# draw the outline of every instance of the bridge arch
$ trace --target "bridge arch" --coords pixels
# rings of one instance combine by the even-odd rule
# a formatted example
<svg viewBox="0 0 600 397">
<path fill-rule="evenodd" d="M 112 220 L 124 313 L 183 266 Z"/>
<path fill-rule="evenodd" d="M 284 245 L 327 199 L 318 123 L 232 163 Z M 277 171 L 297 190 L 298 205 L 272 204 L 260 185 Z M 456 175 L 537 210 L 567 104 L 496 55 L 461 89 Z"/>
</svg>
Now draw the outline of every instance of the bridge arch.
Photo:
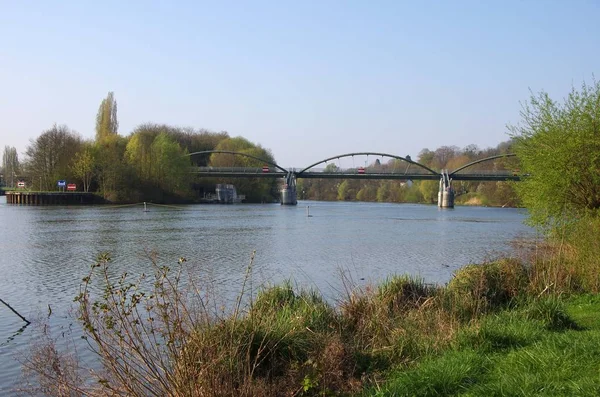
<svg viewBox="0 0 600 397">
<path fill-rule="evenodd" d="M 282 167 L 275 163 L 255 156 L 248 154 L 239 152 L 224 150 L 210 150 L 208 151 L 203 151 L 195 152 L 187 154 L 187 156 L 192 156 L 202 154 L 216 154 L 220 153 L 227 154 L 237 155 L 254 159 L 260 161 L 264 163 L 272 166 L 278 169 L 283 172 L 288 173 L 288 170 Z"/>
<path fill-rule="evenodd" d="M 450 173 L 448 174 L 450 178 L 451 177 L 460 171 L 477 164 L 484 162 L 506 157 L 514 157 L 517 155 L 513 153 L 507 153 L 509 154 L 505 154 L 492 156 L 474 161 L 464 165 L 456 169 Z"/>
<path fill-rule="evenodd" d="M 310 169 L 320 164 L 323 164 L 332 160 L 338 159 L 346 157 L 351 157 L 361 155 L 368 155 L 376 156 L 387 157 L 403 161 L 417 166 L 425 170 L 429 173 L 433 175 L 439 176 L 440 174 L 424 165 L 413 161 L 410 159 L 403 157 L 385 153 L 371 152 L 357 152 L 351 153 L 343 154 L 331 157 L 320 161 L 315 163 L 308 166 L 296 173 L 298 176 Z"/>
</svg>

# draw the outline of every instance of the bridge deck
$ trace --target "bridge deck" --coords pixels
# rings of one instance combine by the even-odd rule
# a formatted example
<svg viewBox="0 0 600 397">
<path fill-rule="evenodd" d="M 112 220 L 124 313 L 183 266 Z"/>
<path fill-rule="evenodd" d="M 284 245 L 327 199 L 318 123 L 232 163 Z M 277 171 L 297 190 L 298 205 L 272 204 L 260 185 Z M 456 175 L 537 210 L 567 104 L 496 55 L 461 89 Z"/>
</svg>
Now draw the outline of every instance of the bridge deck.
<svg viewBox="0 0 600 397">
<path fill-rule="evenodd" d="M 355 170 L 342 172 L 306 172 L 300 173 L 294 172 L 296 178 L 315 179 L 363 179 L 367 180 L 371 179 L 376 180 L 439 180 L 442 175 L 420 172 L 412 172 L 408 173 L 394 172 L 378 172 L 366 169 L 364 173 L 360 173 Z M 243 168 L 239 167 L 233 168 L 222 167 L 218 168 L 214 167 L 194 167 L 192 173 L 208 177 L 257 178 L 284 178 L 287 174 L 281 171 L 275 171 L 263 172 L 262 168 Z M 489 172 L 479 171 L 467 173 L 458 173 L 450 176 L 453 180 L 460 181 L 516 181 L 520 180 L 520 176 L 510 171 L 493 171 Z"/>
</svg>

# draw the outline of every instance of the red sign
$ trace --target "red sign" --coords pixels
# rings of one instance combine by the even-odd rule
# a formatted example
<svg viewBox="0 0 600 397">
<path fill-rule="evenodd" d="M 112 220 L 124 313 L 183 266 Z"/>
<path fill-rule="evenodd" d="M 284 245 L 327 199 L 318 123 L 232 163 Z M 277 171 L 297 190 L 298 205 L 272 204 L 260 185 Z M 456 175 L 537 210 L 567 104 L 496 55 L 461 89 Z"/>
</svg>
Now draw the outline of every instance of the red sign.
<svg viewBox="0 0 600 397">
<path fill-rule="evenodd" d="M 73 191 L 77 189 L 76 184 L 67 184 L 67 190 L 69 191 Z"/>
<path fill-rule="evenodd" d="M 262 172 L 264 173 L 268 173 L 270 171 L 268 166 L 263 166 L 262 168 Z"/>
<path fill-rule="evenodd" d="M 26 187 L 25 186 L 25 182 L 24 181 L 20 181 L 17 183 L 17 187 L 22 188 Z"/>
<path fill-rule="evenodd" d="M 364 167 L 359 167 L 358 169 L 358 173 L 360 174 L 364 174 L 365 172 L 365 171 Z"/>
</svg>

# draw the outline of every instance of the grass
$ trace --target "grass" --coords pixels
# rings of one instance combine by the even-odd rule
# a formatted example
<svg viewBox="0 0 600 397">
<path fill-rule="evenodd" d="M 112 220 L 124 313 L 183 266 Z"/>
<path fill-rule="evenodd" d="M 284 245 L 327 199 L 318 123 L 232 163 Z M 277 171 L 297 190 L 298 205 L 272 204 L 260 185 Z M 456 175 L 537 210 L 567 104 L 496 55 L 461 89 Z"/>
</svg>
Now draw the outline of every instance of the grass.
<svg viewBox="0 0 600 397">
<path fill-rule="evenodd" d="M 484 357 L 473 351 L 464 350 L 460 352 L 450 352 L 434 359 L 425 360 L 414 370 L 398 372 L 384 387 L 372 394 L 379 396 L 425 396 L 458 395 L 461 391 L 465 391 L 485 373 L 489 364 Z"/>
<path fill-rule="evenodd" d="M 427 357 L 410 369 L 401 369 L 391 375 L 387 383 L 379 389 L 371 389 L 368 394 L 375 395 L 414 396 L 526 396 L 534 395 L 579 396 L 600 396 L 600 315 L 600 298 L 596 295 L 586 295 L 568 299 L 564 302 L 552 297 L 524 304 L 517 308 L 484 317 L 478 325 L 463 332 L 457 339 L 457 345 L 452 349 L 438 356 Z"/>
</svg>

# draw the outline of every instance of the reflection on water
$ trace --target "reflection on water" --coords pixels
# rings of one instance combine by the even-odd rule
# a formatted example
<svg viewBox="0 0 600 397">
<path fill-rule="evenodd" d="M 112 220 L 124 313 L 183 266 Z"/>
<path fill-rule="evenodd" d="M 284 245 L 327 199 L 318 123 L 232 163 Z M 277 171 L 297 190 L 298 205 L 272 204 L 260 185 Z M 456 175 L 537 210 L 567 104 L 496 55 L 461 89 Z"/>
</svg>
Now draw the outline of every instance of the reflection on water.
<svg viewBox="0 0 600 397">
<path fill-rule="evenodd" d="M 141 207 L 29 207 L 7 206 L 3 198 L 0 205 L 3 234 L 0 244 L 0 296 L 27 318 L 47 312 L 50 304 L 54 312 L 53 321 L 65 327 L 72 321 L 67 315 L 80 283 L 99 253 L 110 252 L 112 257 L 111 270 L 115 276 L 125 272 L 138 274 L 151 272 L 150 252 L 156 252 L 159 264 L 176 264 L 179 257 L 186 257 L 185 265 L 192 275 L 211 279 L 224 300 L 238 290 L 252 252 L 256 251 L 253 274 L 253 283 L 276 283 L 284 279 L 293 279 L 296 283 L 317 288 L 331 298 L 341 289 L 340 270 L 349 271 L 355 280 L 377 281 L 393 273 L 407 273 L 421 276 L 430 282 L 447 282 L 454 270 L 467 263 L 478 262 L 507 250 L 512 239 L 533 234 L 523 223 L 524 213 L 514 209 L 459 207 L 453 210 L 441 210 L 434 206 L 361 203 L 301 202 L 296 208 L 277 205 L 239 205 L 229 206 L 193 205 L 180 208 L 151 207 L 149 212 L 143 212 Z M 13 337 L 23 324 L 14 314 L 0 307 L 0 392 L 10 389 L 19 370 L 12 358 L 15 352 L 28 345 L 32 332 L 28 329 Z M 306 216 L 306 205 L 310 205 L 311 218 Z"/>
</svg>

